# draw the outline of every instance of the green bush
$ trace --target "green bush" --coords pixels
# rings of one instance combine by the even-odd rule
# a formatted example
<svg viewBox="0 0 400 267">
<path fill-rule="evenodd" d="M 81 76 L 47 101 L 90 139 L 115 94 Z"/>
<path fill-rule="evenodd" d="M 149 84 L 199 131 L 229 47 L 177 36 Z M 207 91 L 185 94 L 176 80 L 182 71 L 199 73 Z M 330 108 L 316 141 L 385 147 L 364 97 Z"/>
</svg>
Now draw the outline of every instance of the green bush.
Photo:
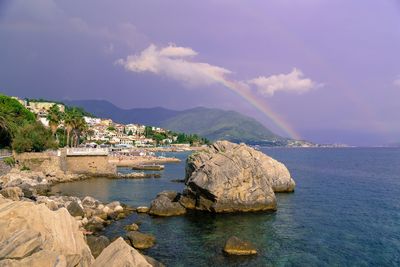
<svg viewBox="0 0 400 267">
<path fill-rule="evenodd" d="M 3 159 L 4 163 L 9 166 L 13 167 L 15 164 L 15 159 L 12 157 L 7 157 Z"/>
<path fill-rule="evenodd" d="M 30 168 L 24 165 L 25 166 L 21 166 L 23 167 L 19 170 L 24 171 L 29 171 L 30 169 Z"/>
<path fill-rule="evenodd" d="M 21 127 L 15 136 L 12 143 L 12 147 L 17 153 L 28 152 L 40 152 L 44 151 L 48 149 L 57 149 L 57 144 L 54 139 L 51 132 L 47 129 L 39 122 L 36 122 L 31 124 L 27 124 Z"/>
</svg>

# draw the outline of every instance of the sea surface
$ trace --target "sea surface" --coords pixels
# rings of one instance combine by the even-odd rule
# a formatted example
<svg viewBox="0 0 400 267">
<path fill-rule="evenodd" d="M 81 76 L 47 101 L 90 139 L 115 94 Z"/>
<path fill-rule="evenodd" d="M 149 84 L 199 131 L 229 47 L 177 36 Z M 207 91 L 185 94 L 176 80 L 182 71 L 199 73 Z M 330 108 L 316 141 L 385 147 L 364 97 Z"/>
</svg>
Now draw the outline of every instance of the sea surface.
<svg viewBox="0 0 400 267">
<path fill-rule="evenodd" d="M 297 184 L 295 193 L 277 195 L 278 211 L 274 213 L 223 214 L 191 213 L 185 216 L 166 218 L 153 218 L 147 215 L 134 214 L 109 226 L 103 234 L 111 238 L 125 234 L 122 226 L 135 222 L 140 223 L 140 231 L 154 234 L 158 240 L 156 246 L 143 252 L 170 266 L 372 266 L 400 266 L 400 148 L 340 148 L 336 149 L 268 148 L 261 151 L 282 162 L 287 166 Z M 112 180 L 100 178 L 57 185 L 54 190 L 67 194 L 84 196 L 89 195 L 106 202 L 117 200 L 133 206 L 146 205 L 162 190 L 172 190 L 181 191 L 185 185 L 170 181 L 184 178 L 184 161 L 188 153 L 173 154 L 182 159 L 182 164 L 167 164 L 161 178 L 134 180 Z M 226 240 L 233 235 L 252 241 L 259 250 L 259 255 L 237 257 L 225 256 L 221 251 Z M 119 171 L 130 172 L 128 168 Z"/>
</svg>

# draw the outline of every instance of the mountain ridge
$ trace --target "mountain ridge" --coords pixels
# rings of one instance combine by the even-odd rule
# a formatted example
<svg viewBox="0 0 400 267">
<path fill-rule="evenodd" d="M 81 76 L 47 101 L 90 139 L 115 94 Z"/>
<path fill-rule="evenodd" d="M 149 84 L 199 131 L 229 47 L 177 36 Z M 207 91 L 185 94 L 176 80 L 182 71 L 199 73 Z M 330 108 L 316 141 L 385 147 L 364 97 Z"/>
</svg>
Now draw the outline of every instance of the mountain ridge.
<svg viewBox="0 0 400 267">
<path fill-rule="evenodd" d="M 162 127 L 170 130 L 200 135 L 213 141 L 223 139 L 236 142 L 241 142 L 257 144 L 258 143 L 281 143 L 288 139 L 279 136 L 268 129 L 255 119 L 232 110 L 223 110 L 214 108 L 198 107 L 179 111 L 160 107 L 123 109 L 106 100 L 64 100 L 65 105 L 80 107 L 93 114 L 98 117 L 106 118 L 110 118 L 117 122 L 126 124 L 129 123 L 136 123 L 153 126 Z"/>
</svg>

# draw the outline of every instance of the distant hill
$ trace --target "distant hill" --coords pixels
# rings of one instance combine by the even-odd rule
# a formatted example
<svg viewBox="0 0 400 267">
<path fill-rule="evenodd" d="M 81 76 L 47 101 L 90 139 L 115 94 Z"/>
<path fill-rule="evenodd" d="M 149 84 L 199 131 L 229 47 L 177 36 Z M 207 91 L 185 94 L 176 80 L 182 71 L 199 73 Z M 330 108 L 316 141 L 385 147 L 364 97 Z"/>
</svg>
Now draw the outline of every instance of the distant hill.
<svg viewBox="0 0 400 267">
<path fill-rule="evenodd" d="M 201 107 L 180 111 L 172 110 L 160 107 L 150 108 L 144 108 L 122 109 L 105 100 L 81 100 L 77 101 L 62 101 L 67 105 L 72 106 L 81 107 L 98 117 L 110 118 L 117 122 L 124 123 L 138 123 L 147 125 L 163 127 L 170 130 L 188 133 L 195 133 L 211 140 L 223 139 L 238 142 L 244 142 L 253 144 L 276 145 L 285 145 L 287 140 L 275 134 L 253 118 L 244 115 L 234 111 L 228 111 Z"/>
</svg>

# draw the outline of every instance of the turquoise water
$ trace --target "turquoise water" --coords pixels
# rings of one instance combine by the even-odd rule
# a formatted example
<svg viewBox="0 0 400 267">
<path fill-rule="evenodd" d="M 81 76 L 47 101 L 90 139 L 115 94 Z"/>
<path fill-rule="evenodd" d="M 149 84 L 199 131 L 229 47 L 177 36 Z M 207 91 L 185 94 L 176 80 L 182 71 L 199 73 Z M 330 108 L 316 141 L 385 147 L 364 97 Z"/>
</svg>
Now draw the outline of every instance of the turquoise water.
<svg viewBox="0 0 400 267">
<path fill-rule="evenodd" d="M 133 215 L 108 227 L 105 234 L 112 238 L 124 233 L 123 226 L 129 223 L 140 221 L 141 231 L 153 233 L 157 238 L 157 245 L 144 252 L 169 266 L 400 266 L 400 149 L 382 148 L 301 149 L 270 148 L 262 150 L 267 154 L 285 163 L 297 183 L 296 192 L 292 194 L 278 194 L 278 211 L 274 213 L 259 213 L 214 215 L 206 213 L 191 213 L 185 216 L 168 218 L 152 218 L 147 215 Z M 179 191 L 183 188 L 182 184 L 169 182 L 173 179 L 182 179 L 184 175 L 184 162 L 179 164 L 167 165 L 162 178 L 145 180 L 111 180 L 98 178 L 90 180 L 58 185 L 55 189 L 67 193 L 79 195 L 91 195 L 105 201 L 119 200 L 131 205 L 148 205 L 158 192 L 166 189 Z M 231 234 L 252 241 L 259 250 L 258 256 L 242 257 L 227 257 L 221 251 L 224 243 Z M 178 154 L 182 158 L 186 158 L 187 154 Z"/>
</svg>

